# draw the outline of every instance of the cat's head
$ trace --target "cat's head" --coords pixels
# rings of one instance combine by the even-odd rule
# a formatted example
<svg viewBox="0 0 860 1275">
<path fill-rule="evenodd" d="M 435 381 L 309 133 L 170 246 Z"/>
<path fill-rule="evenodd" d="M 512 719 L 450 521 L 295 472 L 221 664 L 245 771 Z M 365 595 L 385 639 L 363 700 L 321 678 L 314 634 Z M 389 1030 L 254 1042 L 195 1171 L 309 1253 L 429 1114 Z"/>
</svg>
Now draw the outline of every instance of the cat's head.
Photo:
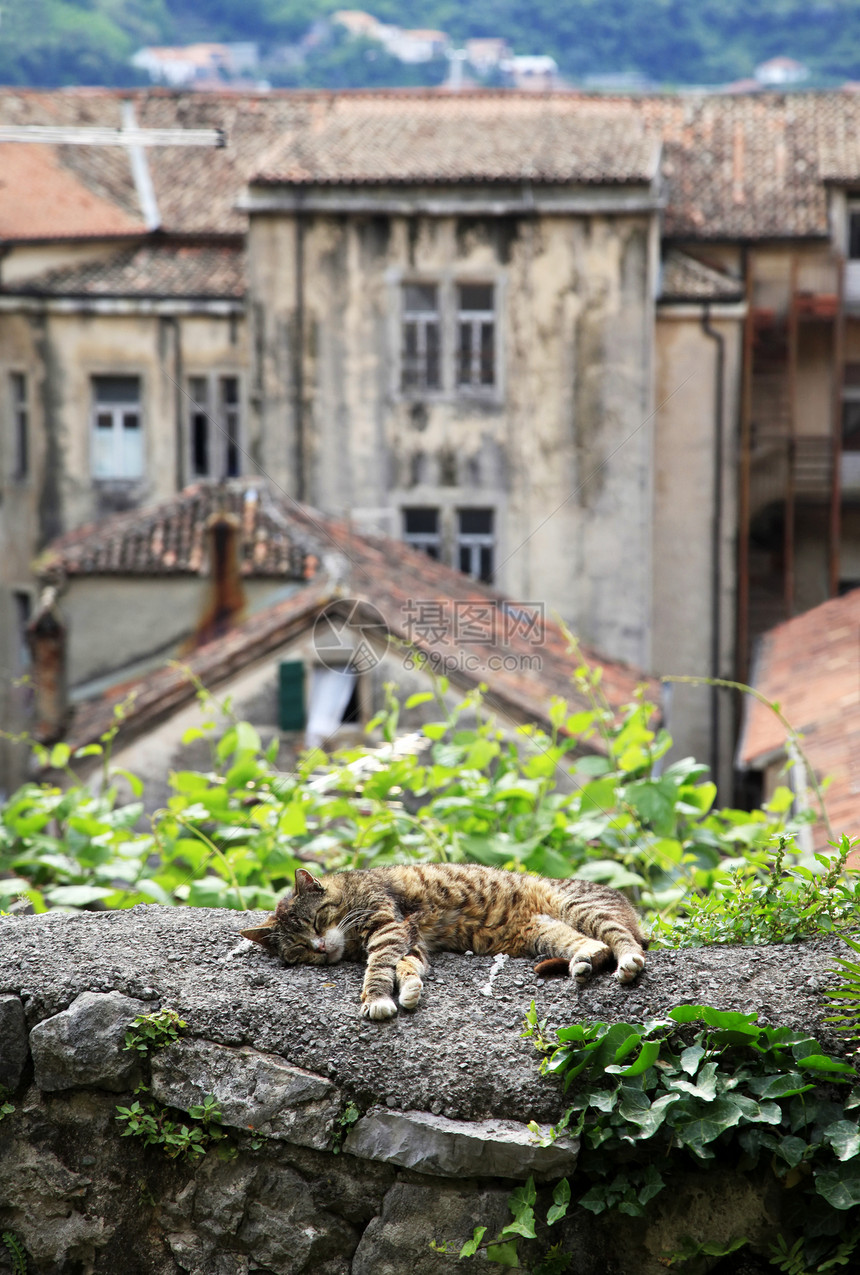
<svg viewBox="0 0 860 1275">
<path fill-rule="evenodd" d="M 286 965 L 308 964 L 325 964 L 341 958 L 342 946 L 336 952 L 334 942 L 320 926 L 319 911 L 326 898 L 325 886 L 306 870 L 296 869 L 294 892 L 280 900 L 275 913 L 261 926 L 241 931 L 242 936 L 262 945 L 271 955 L 279 957 Z"/>
</svg>

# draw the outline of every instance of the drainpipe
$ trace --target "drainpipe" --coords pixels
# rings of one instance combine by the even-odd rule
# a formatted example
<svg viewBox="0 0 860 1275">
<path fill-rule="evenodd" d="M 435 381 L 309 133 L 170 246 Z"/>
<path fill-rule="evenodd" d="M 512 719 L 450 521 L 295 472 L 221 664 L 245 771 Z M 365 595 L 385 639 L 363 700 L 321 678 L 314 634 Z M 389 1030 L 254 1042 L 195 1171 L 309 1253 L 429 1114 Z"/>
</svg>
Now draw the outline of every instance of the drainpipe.
<svg viewBox="0 0 860 1275">
<path fill-rule="evenodd" d="M 294 461 L 295 473 L 295 493 L 298 501 L 303 502 L 306 498 L 305 486 L 304 369 L 304 223 L 300 192 L 296 212 L 295 278 L 295 312 L 294 395 L 295 447 Z"/>
<path fill-rule="evenodd" d="M 722 579 L 721 560 L 721 536 L 723 516 L 723 465 L 725 337 L 710 325 L 710 306 L 706 304 L 701 322 L 702 332 L 716 343 L 716 359 L 714 408 L 712 555 L 711 604 L 711 638 L 710 677 L 720 678 L 721 598 Z M 718 782 L 719 769 L 720 719 L 720 688 L 711 686 L 710 741 L 711 769 L 714 781 Z"/>
</svg>

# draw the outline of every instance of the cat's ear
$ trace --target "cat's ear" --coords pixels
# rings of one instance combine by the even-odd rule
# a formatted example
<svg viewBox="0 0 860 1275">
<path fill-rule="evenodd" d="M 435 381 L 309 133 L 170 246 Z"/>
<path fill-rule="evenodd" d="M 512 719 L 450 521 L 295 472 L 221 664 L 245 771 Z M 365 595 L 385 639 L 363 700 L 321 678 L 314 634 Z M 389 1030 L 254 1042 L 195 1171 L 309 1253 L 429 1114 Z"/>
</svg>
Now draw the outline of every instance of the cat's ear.
<svg viewBox="0 0 860 1275">
<path fill-rule="evenodd" d="M 240 932 L 241 936 L 259 944 L 264 947 L 267 951 L 271 949 L 271 944 L 274 937 L 273 930 L 275 926 L 275 917 L 273 916 L 260 926 L 244 930 Z"/>
<path fill-rule="evenodd" d="M 307 893 L 312 892 L 324 893 L 324 887 L 310 872 L 302 868 L 297 868 L 295 874 L 295 891 L 297 896 Z"/>
</svg>

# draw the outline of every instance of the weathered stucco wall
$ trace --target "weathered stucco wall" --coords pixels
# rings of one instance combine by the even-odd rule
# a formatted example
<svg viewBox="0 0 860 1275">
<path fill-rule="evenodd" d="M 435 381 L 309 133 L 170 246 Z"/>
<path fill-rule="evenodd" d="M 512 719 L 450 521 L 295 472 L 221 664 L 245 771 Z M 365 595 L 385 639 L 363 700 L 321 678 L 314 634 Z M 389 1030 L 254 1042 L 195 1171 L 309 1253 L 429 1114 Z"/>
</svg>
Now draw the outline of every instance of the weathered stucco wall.
<svg viewBox="0 0 860 1275">
<path fill-rule="evenodd" d="M 703 329 L 706 307 L 666 307 L 662 310 L 657 325 L 657 407 L 654 423 L 655 477 L 653 533 L 653 673 L 660 675 L 715 675 L 731 678 L 734 672 L 738 437 L 735 428 L 740 390 L 743 328 L 742 317 L 710 318 L 710 326 L 723 340 L 724 360 L 722 390 L 722 510 L 720 534 L 720 620 L 719 669 L 712 668 L 714 528 L 718 345 Z M 692 756 L 711 762 L 711 726 L 712 700 L 709 688 L 678 685 L 670 690 L 669 727 L 675 741 L 674 756 Z M 733 733 L 731 702 L 723 695 L 724 709 L 719 713 L 723 771 L 719 777 L 728 800 L 730 792 L 730 762 Z"/>
<path fill-rule="evenodd" d="M 384 507 L 392 511 L 392 533 L 399 535 L 404 506 L 438 507 L 449 533 L 457 507 L 492 508 L 496 516 L 496 584 L 512 596 L 541 602 L 558 611 L 606 654 L 648 666 L 650 609 L 651 429 L 646 425 L 653 398 L 653 269 L 648 215 L 500 216 L 306 215 L 300 225 L 287 215 L 253 216 L 249 236 L 254 375 L 263 406 L 264 468 L 287 490 L 332 513 Z M 455 345 L 454 284 L 475 281 L 493 284 L 496 298 L 497 386 L 480 397 L 454 389 L 453 371 L 443 372 L 443 389 L 419 393 L 400 389 L 401 287 L 405 281 L 431 281 L 440 287 L 442 346 L 451 361 Z M 302 329 L 301 360 L 295 343 Z"/>
<path fill-rule="evenodd" d="M 566 1105 L 557 1080 L 539 1075 L 534 1048 L 519 1032 L 532 998 L 550 1030 L 573 1020 L 641 1020 L 685 1001 L 765 1014 L 768 1021 L 806 1027 L 833 1049 L 822 1023 L 822 999 L 837 941 L 771 949 L 720 949 L 652 953 L 639 984 L 625 989 L 608 977 L 577 993 L 568 982 L 541 983 L 526 961 L 511 960 L 490 980 L 493 958 L 437 955 L 419 1009 L 378 1025 L 359 1017 L 360 967 L 283 968 L 237 935 L 248 914 L 150 906 L 123 912 L 0 919 L 0 1076 L 16 1109 L 0 1122 L 0 1225 L 25 1247 L 33 1275 L 249 1275 L 448 1275 L 453 1259 L 433 1252 L 430 1241 L 463 1243 L 479 1223 L 495 1228 L 508 1219 L 506 1199 L 515 1183 L 532 1173 L 543 1183 L 567 1176 L 576 1190 L 576 1144 L 563 1140 L 541 1149 L 526 1124 L 555 1121 Z M 571 1254 L 577 1275 L 657 1275 L 679 1234 L 714 1243 L 739 1233 L 758 1240 L 773 1233 L 781 1206 L 758 1181 L 721 1173 L 684 1182 L 640 1220 L 575 1211 L 553 1233 Z M 120 1136 L 115 1107 L 131 1103 L 141 1067 L 122 1046 L 128 1023 L 160 1006 L 174 1008 L 188 1024 L 184 1037 L 153 1058 L 151 1095 L 179 1119 L 209 1092 L 218 1099 L 231 1150 L 227 1158 L 212 1149 L 196 1164 L 166 1158 L 161 1148 Z M 332 1153 L 347 1102 L 361 1111 L 338 1156 Z M 526 1271 L 538 1257 L 526 1246 Z"/>
</svg>

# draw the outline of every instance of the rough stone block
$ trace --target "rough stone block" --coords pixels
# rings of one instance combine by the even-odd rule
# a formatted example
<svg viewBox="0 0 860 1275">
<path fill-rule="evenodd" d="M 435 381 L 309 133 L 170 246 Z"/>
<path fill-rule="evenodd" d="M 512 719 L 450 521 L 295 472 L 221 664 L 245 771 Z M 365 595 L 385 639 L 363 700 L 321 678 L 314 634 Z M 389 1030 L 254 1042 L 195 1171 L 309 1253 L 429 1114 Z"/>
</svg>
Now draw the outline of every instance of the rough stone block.
<svg viewBox="0 0 860 1275">
<path fill-rule="evenodd" d="M 525 1179 L 532 1175 L 539 1177 L 561 1177 L 575 1168 L 579 1145 L 578 1140 L 563 1138 L 542 1147 L 525 1124 L 495 1119 L 473 1122 L 454 1120 L 421 1112 L 394 1112 L 376 1109 L 357 1122 L 345 1141 L 344 1150 L 353 1155 L 386 1162 L 425 1173 L 449 1177 L 490 1176 Z"/>
<path fill-rule="evenodd" d="M 14 1090 L 19 1086 L 29 1053 L 26 1024 L 22 1002 L 17 996 L 3 994 L 0 998 L 0 1086 L 8 1090 Z"/>
<path fill-rule="evenodd" d="M 226 1163 L 208 1156 L 191 1180 L 172 1201 L 165 1201 L 164 1214 L 171 1227 L 166 1239 L 182 1270 L 194 1275 L 239 1275 L 246 1269 L 265 1269 L 283 1275 L 331 1275 L 348 1270 L 348 1262 L 359 1238 L 351 1225 L 316 1204 L 313 1187 L 291 1168 L 270 1161 L 242 1160 Z"/>
<path fill-rule="evenodd" d="M 83 992 L 66 1010 L 39 1023 L 30 1033 L 30 1046 L 34 1062 L 36 1086 L 45 1092 L 88 1086 L 119 1092 L 134 1086 L 139 1070 L 137 1055 L 124 1049 L 125 1033 L 135 1016 L 149 1012 L 153 1004 L 115 993 Z"/>
<path fill-rule="evenodd" d="M 265 1136 L 321 1150 L 329 1145 L 334 1121 L 339 1109 L 339 1093 L 327 1079 L 291 1065 L 275 1055 L 265 1054 L 250 1048 L 230 1048 L 202 1040 L 182 1040 L 153 1055 L 152 1063 L 152 1091 L 157 1101 L 185 1110 L 201 1102 L 207 1094 L 213 1095 L 219 1104 L 223 1124 L 244 1130 L 251 1129 Z"/>
<path fill-rule="evenodd" d="M 485 1225 L 490 1236 L 495 1235 L 511 1218 L 506 1202 L 509 1194 L 507 1190 L 476 1191 L 447 1184 L 431 1187 L 397 1183 L 386 1193 L 381 1215 L 373 1219 L 364 1231 L 351 1266 L 352 1275 L 449 1275 L 457 1269 L 456 1253 L 465 1241 L 471 1238 L 476 1225 Z M 453 1245 L 454 1255 L 437 1253 L 430 1246 L 431 1242 Z"/>
</svg>

